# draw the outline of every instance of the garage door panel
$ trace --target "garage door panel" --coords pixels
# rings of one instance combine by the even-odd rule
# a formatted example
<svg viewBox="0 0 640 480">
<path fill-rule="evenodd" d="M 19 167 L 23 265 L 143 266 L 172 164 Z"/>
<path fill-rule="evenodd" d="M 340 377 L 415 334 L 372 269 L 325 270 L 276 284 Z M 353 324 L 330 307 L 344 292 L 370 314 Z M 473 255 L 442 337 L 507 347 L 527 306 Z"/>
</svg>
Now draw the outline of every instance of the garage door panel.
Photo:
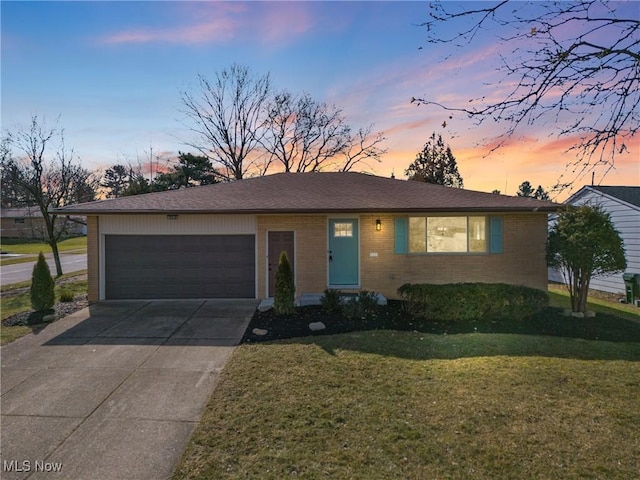
<svg viewBox="0 0 640 480">
<path fill-rule="evenodd" d="M 107 299 L 150 298 L 255 298 L 255 235 L 197 235 L 193 236 L 163 235 L 106 235 L 105 240 L 105 293 Z"/>
</svg>

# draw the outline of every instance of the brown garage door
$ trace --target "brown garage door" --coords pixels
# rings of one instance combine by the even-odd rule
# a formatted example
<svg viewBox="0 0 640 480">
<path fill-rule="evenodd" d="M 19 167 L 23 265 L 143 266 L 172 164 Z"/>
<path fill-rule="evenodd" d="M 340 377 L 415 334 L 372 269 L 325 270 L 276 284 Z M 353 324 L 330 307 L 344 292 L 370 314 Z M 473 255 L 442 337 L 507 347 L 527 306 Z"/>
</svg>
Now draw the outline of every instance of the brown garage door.
<svg viewBox="0 0 640 480">
<path fill-rule="evenodd" d="M 105 295 L 107 299 L 161 299 L 184 298 L 255 298 L 255 235 L 106 235 L 105 240 Z"/>
</svg>

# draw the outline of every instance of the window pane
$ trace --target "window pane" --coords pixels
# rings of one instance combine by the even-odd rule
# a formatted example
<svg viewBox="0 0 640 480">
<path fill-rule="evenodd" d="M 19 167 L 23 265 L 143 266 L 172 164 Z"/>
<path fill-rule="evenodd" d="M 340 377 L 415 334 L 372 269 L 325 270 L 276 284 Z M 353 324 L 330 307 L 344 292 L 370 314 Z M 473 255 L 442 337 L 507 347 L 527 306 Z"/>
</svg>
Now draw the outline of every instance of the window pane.
<svg viewBox="0 0 640 480">
<path fill-rule="evenodd" d="M 469 217 L 469 252 L 486 252 L 486 221 L 485 217 Z"/>
<path fill-rule="evenodd" d="M 426 252 L 426 217 L 411 217 L 409 220 L 409 252 Z"/>
<path fill-rule="evenodd" d="M 334 223 L 334 237 L 353 237 L 353 224 L 350 222 L 343 223 Z"/>
<path fill-rule="evenodd" d="M 467 252 L 467 217 L 427 217 L 427 252 Z"/>
</svg>

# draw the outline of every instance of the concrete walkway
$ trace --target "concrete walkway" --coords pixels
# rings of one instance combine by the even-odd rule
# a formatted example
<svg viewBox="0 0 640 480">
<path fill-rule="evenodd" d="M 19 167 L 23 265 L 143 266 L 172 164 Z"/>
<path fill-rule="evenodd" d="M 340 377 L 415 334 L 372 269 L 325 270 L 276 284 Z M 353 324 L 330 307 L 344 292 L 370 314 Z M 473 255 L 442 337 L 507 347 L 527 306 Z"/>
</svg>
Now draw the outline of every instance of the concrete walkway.
<svg viewBox="0 0 640 480">
<path fill-rule="evenodd" d="M 24 479 L 159 480 L 169 478 L 219 378 L 219 374 L 241 338 L 257 305 L 257 300 L 190 300 L 186 301 L 139 301 L 99 303 L 56 322 L 36 334 L 31 334 L 1 348 L 1 438 L 0 479 Z"/>
</svg>

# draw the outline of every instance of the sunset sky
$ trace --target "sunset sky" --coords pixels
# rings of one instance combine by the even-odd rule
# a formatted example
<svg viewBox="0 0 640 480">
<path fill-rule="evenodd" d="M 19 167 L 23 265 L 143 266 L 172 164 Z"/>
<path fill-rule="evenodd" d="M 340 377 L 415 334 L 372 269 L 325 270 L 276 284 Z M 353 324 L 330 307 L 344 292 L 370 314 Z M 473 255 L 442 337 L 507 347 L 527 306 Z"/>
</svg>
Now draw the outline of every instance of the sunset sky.
<svg viewBox="0 0 640 480">
<path fill-rule="evenodd" d="M 427 19 L 428 4 L 420 2 L 1 2 L 2 48 L 2 128 L 11 130 L 26 125 L 34 114 L 44 118 L 52 127 L 59 116 L 68 145 L 72 145 L 85 167 L 94 170 L 147 158 L 150 151 L 168 158 L 188 149 L 184 141 L 190 138 L 180 108 L 180 92 L 194 90 L 198 74 L 213 78 L 216 72 L 235 63 L 248 66 L 255 74 L 270 73 L 274 88 L 309 93 L 317 100 L 332 103 L 343 110 L 353 127 L 364 127 L 374 122 L 374 130 L 384 132 L 388 151 L 381 163 L 370 166 L 373 173 L 400 178 L 433 131 L 442 135 L 456 157 L 465 188 L 514 194 L 523 180 L 548 188 L 555 184 L 574 154 L 564 152 L 574 140 L 559 137 L 552 119 L 522 131 L 502 148 L 487 155 L 494 137 L 503 131 L 500 124 L 477 127 L 461 115 L 450 115 L 436 108 L 411 104 L 411 98 L 425 96 L 447 103 L 488 94 L 502 76 L 497 70 L 500 45 L 489 36 L 462 50 L 453 50 L 448 62 L 441 62 L 448 52 L 426 43 L 422 23 Z M 605 185 L 640 185 L 640 140 L 628 145 L 629 153 L 616 158 L 616 167 L 603 179 L 598 171 L 595 182 Z M 591 175 L 581 179 L 578 187 L 591 181 Z M 638 9 L 634 1 L 620 7 Z"/>
</svg>

